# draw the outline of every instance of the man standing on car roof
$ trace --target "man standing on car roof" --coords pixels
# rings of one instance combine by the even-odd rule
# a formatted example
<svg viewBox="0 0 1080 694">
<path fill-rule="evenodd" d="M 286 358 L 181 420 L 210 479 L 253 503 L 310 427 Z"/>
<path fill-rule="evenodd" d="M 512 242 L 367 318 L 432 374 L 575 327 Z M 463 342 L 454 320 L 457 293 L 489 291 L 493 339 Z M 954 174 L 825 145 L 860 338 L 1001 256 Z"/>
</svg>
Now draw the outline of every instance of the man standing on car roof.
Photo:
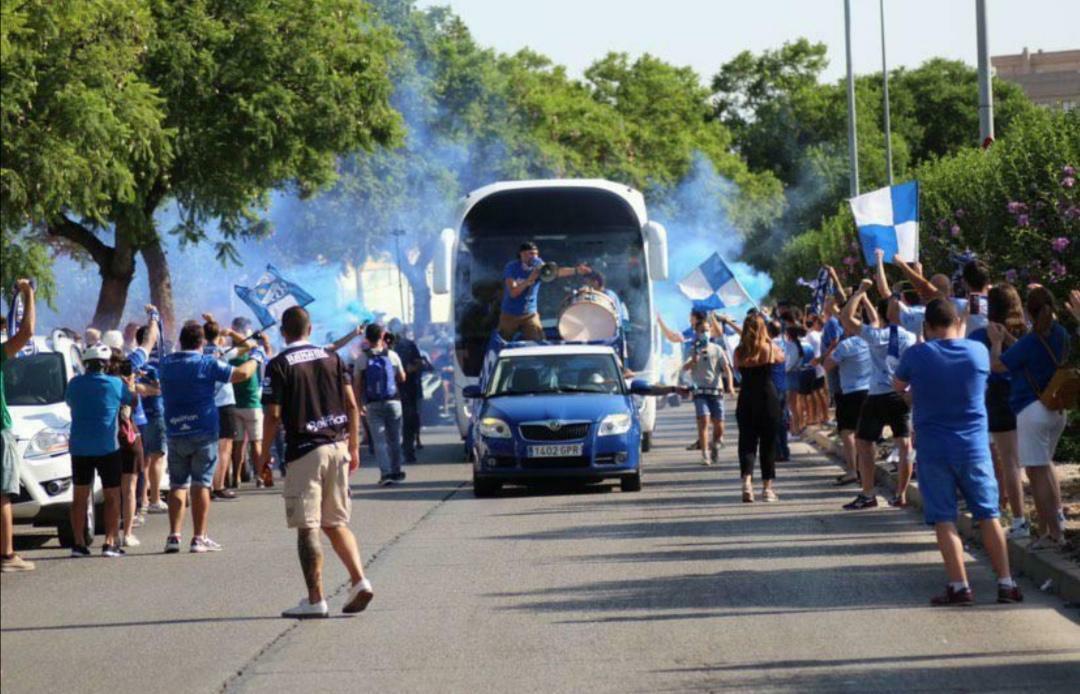
<svg viewBox="0 0 1080 694">
<path fill-rule="evenodd" d="M 544 262 L 540 257 L 537 245 L 530 241 L 522 244 L 519 248 L 519 259 L 510 261 L 506 266 L 503 275 L 505 284 L 498 327 L 501 337 L 505 340 L 511 340 L 519 331 L 523 340 L 539 341 L 544 339 L 544 332 L 538 310 L 538 295 L 541 272 Z M 590 273 L 590 268 L 584 264 L 579 264 L 575 267 L 559 268 L 555 275 L 560 278 Z"/>
<path fill-rule="evenodd" d="M 19 493 L 21 458 L 12 429 L 12 420 L 4 397 L 3 363 L 14 358 L 32 338 L 35 327 L 34 289 L 28 279 L 18 279 L 16 289 L 21 295 L 24 308 L 23 319 L 15 334 L 3 343 L 0 349 L 0 458 L 3 462 L 0 466 L 0 571 L 5 573 L 34 570 L 35 565 L 15 554 L 13 544 L 13 523 L 11 498 Z"/>
</svg>

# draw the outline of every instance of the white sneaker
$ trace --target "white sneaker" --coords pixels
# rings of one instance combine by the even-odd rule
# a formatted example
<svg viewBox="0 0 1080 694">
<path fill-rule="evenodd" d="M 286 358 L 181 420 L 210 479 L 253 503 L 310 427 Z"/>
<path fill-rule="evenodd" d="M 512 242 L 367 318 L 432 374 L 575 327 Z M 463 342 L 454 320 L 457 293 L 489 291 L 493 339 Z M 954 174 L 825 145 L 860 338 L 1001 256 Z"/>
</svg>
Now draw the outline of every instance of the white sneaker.
<svg viewBox="0 0 1080 694">
<path fill-rule="evenodd" d="M 1029 538 L 1031 535 L 1031 529 L 1029 521 L 1025 519 L 1021 520 L 1015 520 L 1008 531 L 1008 539 L 1020 539 Z"/>
<path fill-rule="evenodd" d="M 370 581 L 366 577 L 351 587 L 347 596 L 346 602 L 343 608 L 343 613 L 350 614 L 361 612 L 365 609 L 372 599 L 374 595 Z"/>
<path fill-rule="evenodd" d="M 223 550 L 222 546 L 211 539 L 207 536 L 193 537 L 190 546 L 190 553 L 196 553 L 219 552 Z"/>
<path fill-rule="evenodd" d="M 158 514 L 167 513 L 168 507 L 166 503 L 159 501 L 155 501 L 155 502 L 148 504 L 146 508 L 147 513 Z"/>
<path fill-rule="evenodd" d="M 307 598 L 303 598 L 295 607 L 282 611 L 281 616 L 287 618 L 303 619 L 320 618 L 324 618 L 328 617 L 328 606 L 326 601 L 322 600 L 315 604 L 311 604 Z"/>
<path fill-rule="evenodd" d="M 124 547 L 137 547 L 141 545 L 141 541 L 133 534 L 125 534 L 121 533 L 119 546 Z"/>
<path fill-rule="evenodd" d="M 712 466 L 712 460 L 708 450 L 703 450 L 702 452 L 701 461 L 704 466 Z"/>
</svg>

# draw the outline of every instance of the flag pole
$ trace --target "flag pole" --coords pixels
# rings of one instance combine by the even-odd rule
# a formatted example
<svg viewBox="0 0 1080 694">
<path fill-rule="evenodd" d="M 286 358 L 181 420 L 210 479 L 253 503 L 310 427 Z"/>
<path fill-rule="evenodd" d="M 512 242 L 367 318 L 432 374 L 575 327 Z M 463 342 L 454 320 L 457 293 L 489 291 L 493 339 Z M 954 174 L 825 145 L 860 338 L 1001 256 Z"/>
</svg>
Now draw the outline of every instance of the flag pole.
<svg viewBox="0 0 1080 694">
<path fill-rule="evenodd" d="M 852 54 L 851 27 L 851 15 L 850 0 L 844 0 L 845 16 L 846 59 L 847 75 L 848 134 L 850 193 L 852 197 L 859 195 L 859 177 L 856 123 L 856 98 Z"/>
<path fill-rule="evenodd" d="M 884 0 L 879 0 L 881 33 L 883 92 L 883 99 L 884 127 L 888 186 L 894 185 L 893 172 L 893 164 L 891 136 L 889 90 L 886 54 L 886 40 L 885 23 Z"/>
<path fill-rule="evenodd" d="M 756 309 L 760 312 L 761 310 L 758 304 L 745 288 L 739 280 L 736 274 L 726 262 L 721 258 L 731 275 L 733 279 L 742 291 L 748 298 L 754 307 Z"/>
</svg>

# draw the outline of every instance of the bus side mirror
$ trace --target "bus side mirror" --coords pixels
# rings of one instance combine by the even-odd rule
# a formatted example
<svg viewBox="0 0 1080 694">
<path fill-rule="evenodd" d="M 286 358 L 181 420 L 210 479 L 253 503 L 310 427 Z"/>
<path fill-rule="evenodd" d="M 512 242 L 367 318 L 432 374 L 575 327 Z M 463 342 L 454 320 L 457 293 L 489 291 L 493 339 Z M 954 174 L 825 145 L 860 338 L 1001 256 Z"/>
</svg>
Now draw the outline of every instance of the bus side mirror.
<svg viewBox="0 0 1080 694">
<path fill-rule="evenodd" d="M 453 248 L 456 235 L 454 229 L 446 228 L 441 231 L 437 240 L 433 260 L 433 283 L 432 290 L 434 294 L 446 294 L 450 292 L 452 271 Z"/>
<path fill-rule="evenodd" d="M 462 391 L 463 397 L 467 399 L 481 399 L 483 396 L 480 385 L 471 385 L 465 386 Z"/>
<path fill-rule="evenodd" d="M 665 227 L 658 222 L 648 221 L 643 228 L 646 238 L 650 276 L 653 281 L 664 281 L 669 277 L 667 233 Z"/>
</svg>

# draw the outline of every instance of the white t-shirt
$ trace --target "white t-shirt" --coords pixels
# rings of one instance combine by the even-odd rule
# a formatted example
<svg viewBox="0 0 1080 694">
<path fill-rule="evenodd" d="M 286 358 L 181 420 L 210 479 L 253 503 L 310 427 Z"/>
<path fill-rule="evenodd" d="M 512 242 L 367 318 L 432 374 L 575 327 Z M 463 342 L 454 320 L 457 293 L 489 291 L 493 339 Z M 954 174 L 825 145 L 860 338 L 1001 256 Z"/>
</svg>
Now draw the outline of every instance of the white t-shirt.
<svg viewBox="0 0 1080 694">
<path fill-rule="evenodd" d="M 806 340 L 811 347 L 815 358 L 820 360 L 821 356 L 822 332 L 815 330 L 807 331 Z M 820 365 L 816 365 L 815 370 L 817 377 L 825 377 L 825 369 Z"/>
<path fill-rule="evenodd" d="M 354 362 L 354 379 L 359 383 L 359 375 L 366 369 L 368 362 L 368 353 L 365 349 Z M 403 364 L 398 354 L 391 349 L 387 354 L 392 366 L 403 380 L 405 376 Z M 381 351 L 372 351 L 372 354 L 377 356 L 384 353 Z"/>
</svg>

